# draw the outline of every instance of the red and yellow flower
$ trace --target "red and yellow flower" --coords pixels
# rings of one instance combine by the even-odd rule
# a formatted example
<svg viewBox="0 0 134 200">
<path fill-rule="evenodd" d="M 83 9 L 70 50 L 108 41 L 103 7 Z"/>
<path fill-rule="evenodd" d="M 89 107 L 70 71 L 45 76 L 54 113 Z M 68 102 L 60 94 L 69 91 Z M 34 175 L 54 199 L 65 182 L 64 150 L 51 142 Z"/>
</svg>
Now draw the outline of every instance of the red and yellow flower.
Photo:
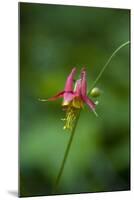
<svg viewBox="0 0 134 200">
<path fill-rule="evenodd" d="M 86 73 L 86 69 L 84 68 L 82 68 L 81 73 L 81 77 L 76 82 L 74 87 L 74 77 L 76 73 L 76 68 L 73 68 L 71 72 L 67 78 L 64 90 L 60 92 L 54 96 L 46 100 L 47 99 L 40 99 L 40 101 L 53 101 L 58 99 L 59 98 L 63 98 L 62 106 L 66 112 L 66 116 L 63 120 L 65 121 L 64 129 L 72 129 L 73 125 L 74 122 L 77 116 L 78 111 L 82 108 L 84 107 L 84 103 L 86 103 L 88 106 L 95 114 L 97 117 L 97 114 L 95 110 L 95 103 L 88 97 L 87 92 L 87 86 Z"/>
</svg>

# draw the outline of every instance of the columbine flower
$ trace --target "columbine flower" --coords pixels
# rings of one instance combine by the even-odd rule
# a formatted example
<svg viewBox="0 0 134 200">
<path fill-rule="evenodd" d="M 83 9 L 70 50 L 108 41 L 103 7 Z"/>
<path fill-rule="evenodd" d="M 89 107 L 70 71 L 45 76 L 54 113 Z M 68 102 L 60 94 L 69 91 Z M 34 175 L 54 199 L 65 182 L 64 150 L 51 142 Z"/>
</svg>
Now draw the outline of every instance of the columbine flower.
<svg viewBox="0 0 134 200">
<path fill-rule="evenodd" d="M 74 77 L 76 73 L 76 68 L 73 68 L 71 72 L 66 81 L 65 87 L 64 91 L 62 91 L 54 96 L 46 100 L 47 99 L 40 99 L 40 101 L 53 101 L 59 98 L 63 98 L 63 101 L 62 105 L 63 107 L 66 112 L 66 116 L 63 120 L 65 121 L 65 126 L 62 128 L 67 129 L 72 129 L 73 125 L 74 122 L 77 116 L 79 110 L 85 106 L 82 104 L 86 103 L 89 107 L 95 114 L 97 117 L 97 113 L 95 111 L 95 104 L 87 95 L 87 88 L 86 73 L 86 69 L 84 68 L 82 69 L 81 74 L 81 78 L 77 80 L 75 86 L 73 90 L 73 87 Z"/>
</svg>

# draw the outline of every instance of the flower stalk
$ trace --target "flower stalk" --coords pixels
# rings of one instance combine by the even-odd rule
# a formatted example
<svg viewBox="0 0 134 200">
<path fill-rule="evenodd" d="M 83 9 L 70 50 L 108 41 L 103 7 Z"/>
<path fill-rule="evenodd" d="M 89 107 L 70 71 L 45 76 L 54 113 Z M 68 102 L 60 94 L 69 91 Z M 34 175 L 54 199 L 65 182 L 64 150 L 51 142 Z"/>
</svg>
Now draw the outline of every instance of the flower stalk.
<svg viewBox="0 0 134 200">
<path fill-rule="evenodd" d="M 71 145 L 76 131 L 75 131 L 77 126 L 80 115 L 81 110 L 79 110 L 78 114 L 76 119 L 72 130 L 71 133 L 67 147 L 65 152 L 64 157 L 62 161 L 62 163 L 60 167 L 59 172 L 56 179 L 53 191 L 54 194 L 57 190 L 61 179 L 61 178 L 65 165 L 65 164 L 67 160 Z"/>
<path fill-rule="evenodd" d="M 118 51 L 130 43 L 130 41 L 128 41 L 126 42 L 121 45 L 114 51 L 105 64 L 100 71 L 98 75 L 93 83 L 90 88 L 88 94 L 89 94 L 92 88 L 94 88 L 97 83 L 101 77 L 108 65 L 111 61 L 113 57 L 117 54 Z"/>
<path fill-rule="evenodd" d="M 62 161 L 61 166 L 59 170 L 59 172 L 57 176 L 53 191 L 54 194 L 57 190 L 62 176 L 65 166 L 68 156 L 71 146 L 75 133 L 76 128 L 78 123 L 78 121 L 80 117 L 81 110 L 79 110 L 79 112 L 76 118 L 72 129 L 70 135 L 69 142 L 68 142 L 66 150 Z M 101 77 L 108 65 L 111 61 L 113 57 L 117 54 L 118 51 L 130 43 L 130 41 L 128 41 L 124 43 L 117 48 L 112 54 L 109 58 L 106 63 L 102 68 L 100 72 L 91 86 L 87 94 L 89 94 L 91 90 L 97 83 Z"/>
</svg>

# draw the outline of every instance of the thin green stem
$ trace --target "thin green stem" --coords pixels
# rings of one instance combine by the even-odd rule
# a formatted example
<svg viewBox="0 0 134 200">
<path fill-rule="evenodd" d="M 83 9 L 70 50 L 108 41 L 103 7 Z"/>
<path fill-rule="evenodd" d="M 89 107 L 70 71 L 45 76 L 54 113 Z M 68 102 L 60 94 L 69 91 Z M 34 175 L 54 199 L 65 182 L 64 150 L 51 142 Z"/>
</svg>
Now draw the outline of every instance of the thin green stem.
<svg viewBox="0 0 134 200">
<path fill-rule="evenodd" d="M 117 53 L 119 50 L 130 43 L 130 41 L 128 41 L 126 42 L 121 45 L 114 51 L 105 64 L 102 68 L 95 80 L 91 86 L 88 93 L 89 95 L 89 93 L 93 87 L 94 87 L 101 77 L 106 68 L 112 59 Z"/>
<path fill-rule="evenodd" d="M 65 163 L 66 163 L 70 148 L 74 137 L 77 124 L 79 119 L 80 114 L 81 110 L 80 112 L 79 110 L 78 115 L 74 124 L 72 131 L 71 130 L 69 141 L 65 152 L 64 157 L 62 161 L 62 163 L 57 177 L 56 180 L 53 191 L 53 193 L 55 193 L 57 189 L 62 175 L 65 165 Z"/>
<path fill-rule="evenodd" d="M 69 141 L 64 155 L 61 166 L 59 170 L 58 176 L 57 176 L 53 191 L 53 195 L 56 192 L 62 176 L 63 172 L 67 159 L 70 149 L 75 133 L 76 128 L 77 126 L 81 111 L 79 111 L 78 115 L 74 124 L 72 131 L 71 130 Z M 119 50 L 130 43 L 130 41 L 128 41 L 126 42 L 121 45 L 115 50 L 107 61 L 105 65 L 102 68 L 100 72 L 95 80 L 91 86 L 89 91 L 88 93 L 89 95 L 90 90 L 94 87 L 99 80 L 103 73 L 106 68 L 112 59 L 117 53 Z"/>
</svg>

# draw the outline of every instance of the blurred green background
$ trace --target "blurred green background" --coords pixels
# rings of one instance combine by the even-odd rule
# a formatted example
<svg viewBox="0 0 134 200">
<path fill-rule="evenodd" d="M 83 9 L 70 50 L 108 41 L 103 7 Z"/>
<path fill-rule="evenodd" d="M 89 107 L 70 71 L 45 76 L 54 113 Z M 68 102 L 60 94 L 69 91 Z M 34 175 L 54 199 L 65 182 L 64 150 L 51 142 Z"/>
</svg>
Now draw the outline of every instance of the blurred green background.
<svg viewBox="0 0 134 200">
<path fill-rule="evenodd" d="M 77 66 L 78 78 L 82 65 L 86 66 L 88 75 L 88 87 L 92 84 L 101 69 L 109 57 L 118 46 L 129 40 L 129 24 L 130 10 L 85 7 L 23 3 L 19 3 L 20 25 L 20 128 L 20 196 L 51 195 L 53 185 L 60 167 L 70 135 L 68 131 L 63 131 L 63 121 L 60 120 L 66 115 L 61 106 L 62 100 L 58 100 L 54 102 L 39 102 L 37 98 L 47 98 L 52 96 L 64 89 L 65 81 L 72 68 Z M 86 106 L 81 114 L 69 155 L 57 193 L 58 194 L 111 191 L 126 190 L 130 190 L 130 168 L 129 151 L 130 147 L 129 112 L 129 86 L 130 80 L 129 46 L 126 46 L 115 56 L 104 73 L 97 85 L 103 91 L 97 107 L 98 119 L 93 114 Z"/>
</svg>

